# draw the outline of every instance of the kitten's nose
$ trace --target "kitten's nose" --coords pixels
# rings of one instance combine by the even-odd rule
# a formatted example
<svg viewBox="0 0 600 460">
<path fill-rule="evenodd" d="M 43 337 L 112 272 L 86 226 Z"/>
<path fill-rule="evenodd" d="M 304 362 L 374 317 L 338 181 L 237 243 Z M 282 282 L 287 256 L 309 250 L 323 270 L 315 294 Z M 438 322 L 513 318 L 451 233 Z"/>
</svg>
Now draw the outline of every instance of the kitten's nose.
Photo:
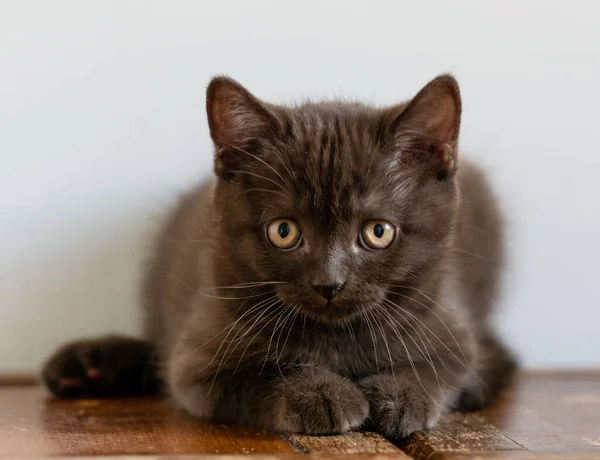
<svg viewBox="0 0 600 460">
<path fill-rule="evenodd" d="M 314 290 L 320 294 L 323 297 L 328 300 L 333 299 L 339 292 L 342 288 L 344 284 L 334 284 L 320 285 L 314 284 L 313 286 Z"/>
</svg>

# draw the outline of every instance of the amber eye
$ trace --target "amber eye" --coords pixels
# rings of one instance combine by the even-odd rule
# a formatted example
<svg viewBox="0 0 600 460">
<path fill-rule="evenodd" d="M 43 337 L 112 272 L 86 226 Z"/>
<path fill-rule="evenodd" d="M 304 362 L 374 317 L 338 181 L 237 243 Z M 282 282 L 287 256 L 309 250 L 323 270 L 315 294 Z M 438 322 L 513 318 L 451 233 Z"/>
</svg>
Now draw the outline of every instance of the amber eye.
<svg viewBox="0 0 600 460">
<path fill-rule="evenodd" d="M 378 250 L 383 250 L 390 246 L 394 239 L 395 235 L 395 227 L 386 221 L 373 220 L 366 223 L 361 230 L 361 236 L 360 240 L 363 245 L 369 249 Z"/>
<path fill-rule="evenodd" d="M 287 250 L 295 249 L 300 243 L 302 235 L 299 226 L 294 222 L 288 219 L 279 219 L 270 223 L 267 229 L 268 238 L 273 245 L 278 249 Z"/>
</svg>

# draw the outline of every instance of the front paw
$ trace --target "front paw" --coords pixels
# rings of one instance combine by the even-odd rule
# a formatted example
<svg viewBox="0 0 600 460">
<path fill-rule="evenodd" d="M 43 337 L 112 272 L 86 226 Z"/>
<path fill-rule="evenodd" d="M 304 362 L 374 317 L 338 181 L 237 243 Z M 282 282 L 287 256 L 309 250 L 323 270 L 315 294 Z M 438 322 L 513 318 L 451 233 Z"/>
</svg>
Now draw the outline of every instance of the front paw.
<svg viewBox="0 0 600 460">
<path fill-rule="evenodd" d="M 276 429 L 280 431 L 295 432 L 318 435 L 343 433 L 360 427 L 367 417 L 369 408 L 368 402 L 363 394 L 357 386 L 349 380 L 327 371 L 310 369 L 301 371 L 297 374 L 282 381 L 280 388 L 282 392 L 275 416 Z"/>
<path fill-rule="evenodd" d="M 372 376 L 361 381 L 360 385 L 370 404 L 370 420 L 375 430 L 389 439 L 395 440 L 405 438 L 417 431 L 423 431 L 433 427 L 439 418 L 441 411 L 437 392 L 427 392 L 419 383 L 407 378 L 385 374 Z"/>
</svg>

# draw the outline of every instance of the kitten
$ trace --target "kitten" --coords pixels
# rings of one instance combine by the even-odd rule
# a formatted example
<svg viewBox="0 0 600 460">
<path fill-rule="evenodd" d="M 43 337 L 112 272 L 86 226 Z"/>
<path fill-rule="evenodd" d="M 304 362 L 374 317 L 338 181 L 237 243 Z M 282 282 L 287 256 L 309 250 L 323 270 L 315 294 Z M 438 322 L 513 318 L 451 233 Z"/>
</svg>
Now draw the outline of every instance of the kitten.
<svg viewBox="0 0 600 460">
<path fill-rule="evenodd" d="M 459 88 L 453 77 L 444 74 L 430 82 L 409 102 L 385 108 L 342 102 L 308 103 L 289 108 L 262 102 L 235 81 L 221 76 L 212 80 L 207 91 L 208 122 L 215 147 L 215 178 L 182 197 L 161 234 L 145 280 L 146 341 L 117 336 L 70 343 L 55 353 L 42 372 L 51 391 L 61 398 L 157 392 L 162 383 L 175 403 L 197 417 L 256 426 L 275 431 L 329 434 L 367 427 L 395 439 L 432 427 L 444 409 L 477 410 L 493 401 L 513 371 L 514 361 L 491 328 L 489 316 L 497 295 L 502 258 L 502 222 L 495 199 L 481 170 L 464 161 L 458 169 L 457 146 L 461 113 Z"/>
</svg>

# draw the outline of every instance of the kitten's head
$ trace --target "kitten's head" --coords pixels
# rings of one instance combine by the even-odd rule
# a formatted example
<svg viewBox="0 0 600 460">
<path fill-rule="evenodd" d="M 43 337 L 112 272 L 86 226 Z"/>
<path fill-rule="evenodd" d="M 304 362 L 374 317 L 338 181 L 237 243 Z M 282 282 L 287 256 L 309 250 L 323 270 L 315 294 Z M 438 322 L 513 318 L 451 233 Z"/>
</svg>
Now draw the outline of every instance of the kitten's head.
<svg viewBox="0 0 600 460">
<path fill-rule="evenodd" d="M 220 217 L 218 236 L 225 257 L 224 270 L 229 270 L 229 278 L 240 281 L 280 281 L 285 283 L 273 285 L 279 298 L 291 307 L 298 307 L 311 318 L 326 322 L 341 322 L 382 303 L 389 291 L 412 282 L 442 258 L 451 236 L 458 198 L 454 181 L 461 110 L 459 90 L 455 80 L 446 74 L 431 81 L 410 102 L 380 109 L 360 104 L 341 102 L 308 103 L 293 107 L 283 107 L 262 102 L 233 80 L 222 77 L 214 78 L 207 89 L 207 107 L 209 126 L 216 149 L 214 167 L 218 180 L 215 198 Z"/>
</svg>

